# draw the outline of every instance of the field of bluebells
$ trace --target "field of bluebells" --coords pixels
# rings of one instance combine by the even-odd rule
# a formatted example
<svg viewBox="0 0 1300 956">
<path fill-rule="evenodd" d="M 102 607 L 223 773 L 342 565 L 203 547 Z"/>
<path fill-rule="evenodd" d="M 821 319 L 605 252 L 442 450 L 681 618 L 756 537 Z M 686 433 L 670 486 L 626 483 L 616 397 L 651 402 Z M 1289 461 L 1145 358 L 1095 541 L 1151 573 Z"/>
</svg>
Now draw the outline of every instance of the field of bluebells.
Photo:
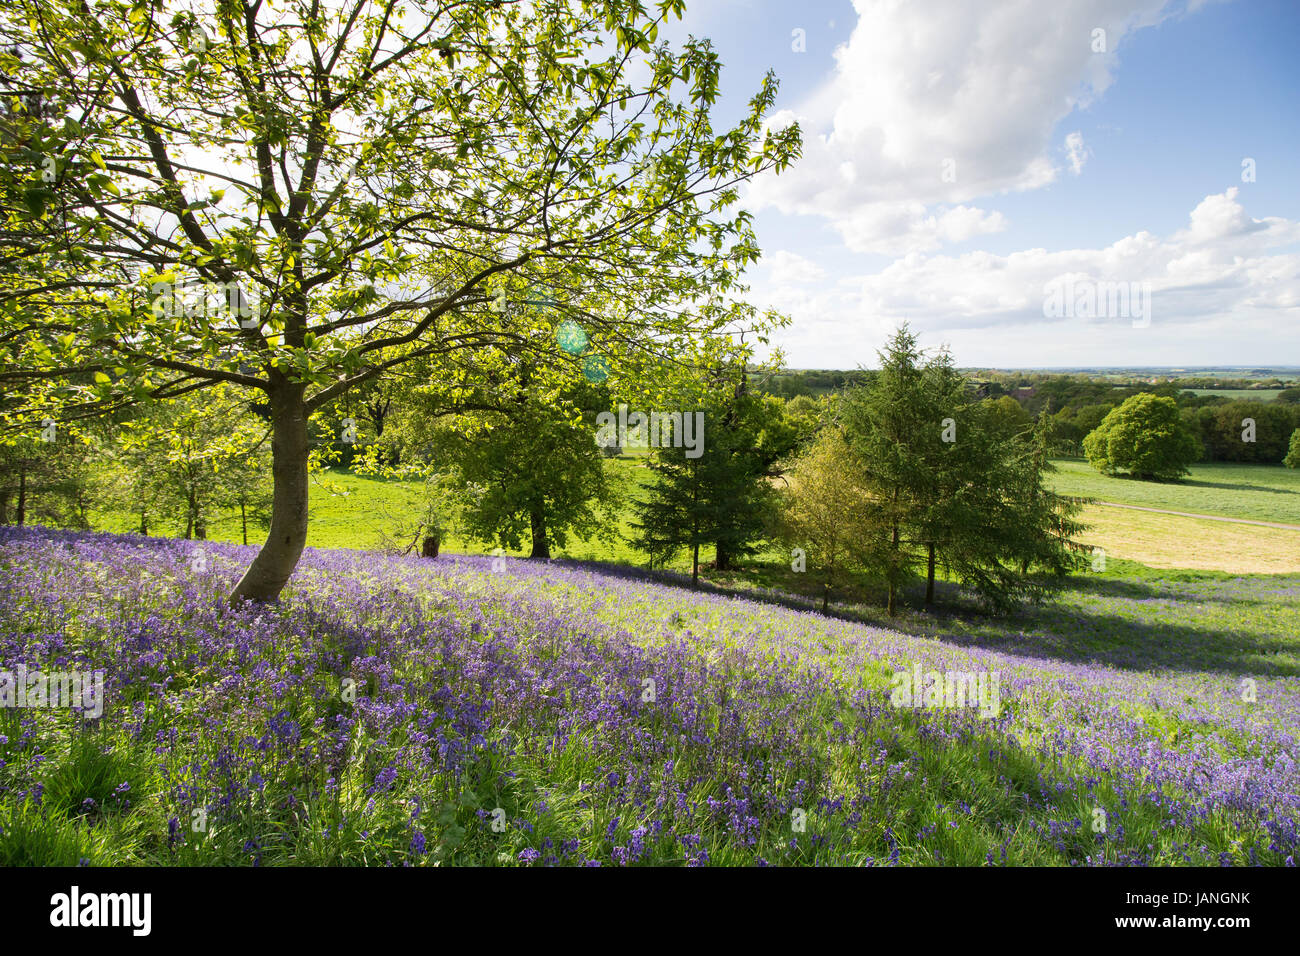
<svg viewBox="0 0 1300 956">
<path fill-rule="evenodd" d="M 1062 633 L 1040 643 L 920 637 L 746 599 L 699 594 L 621 574 L 572 566 L 447 555 L 433 562 L 348 551 L 307 551 L 279 606 L 227 610 L 224 598 L 254 549 L 206 543 L 207 562 L 195 562 L 193 541 L 0 527 L 0 669 L 106 670 L 106 709 L 96 721 L 69 710 L 0 708 L 0 865 L 412 865 L 998 865 L 1293 864 L 1300 838 L 1300 689 L 1290 632 L 1250 656 L 1219 667 L 1201 651 L 1180 665 L 1178 627 L 1141 631 L 1152 645 L 1090 660 Z M 901 709 L 890 704 L 890 677 L 919 663 L 925 671 L 992 671 L 1000 675 L 1001 714 L 985 720 L 972 708 Z M 1149 614 L 1178 614 L 1189 633 L 1205 605 L 1231 607 L 1233 588 L 1208 598 L 1191 587 L 1157 599 Z M 1243 587 L 1295 625 L 1300 578 L 1251 578 Z M 1146 611 L 1119 588 L 1078 615 L 1080 630 Z"/>
</svg>

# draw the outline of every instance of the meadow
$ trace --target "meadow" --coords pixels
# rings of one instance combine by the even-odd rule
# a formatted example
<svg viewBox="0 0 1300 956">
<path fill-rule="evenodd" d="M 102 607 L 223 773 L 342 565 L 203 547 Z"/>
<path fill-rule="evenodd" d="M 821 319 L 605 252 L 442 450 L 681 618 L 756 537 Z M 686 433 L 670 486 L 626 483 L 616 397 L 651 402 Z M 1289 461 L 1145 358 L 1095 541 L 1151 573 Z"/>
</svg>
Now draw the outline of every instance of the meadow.
<svg viewBox="0 0 1300 956">
<path fill-rule="evenodd" d="M 1152 567 L 1214 570 L 1237 574 L 1300 573 L 1300 472 L 1280 465 L 1205 463 L 1191 465 L 1191 475 L 1180 482 L 1162 483 L 1103 476 L 1081 460 L 1062 459 L 1054 461 L 1056 471 L 1048 475 L 1049 484 L 1059 493 L 1137 507 L 1297 526 L 1295 530 L 1139 511 L 1096 504 L 1085 507 L 1081 517 L 1090 527 L 1079 540 L 1103 550 L 1108 557 L 1120 557 Z"/>
<path fill-rule="evenodd" d="M 1190 467 L 1191 475 L 1179 482 L 1155 482 L 1101 475 L 1085 461 L 1074 459 L 1057 459 L 1053 461 L 1056 471 L 1048 475 L 1049 485 L 1058 493 L 1150 508 L 1296 525 L 1300 528 L 1300 470 L 1277 465 L 1222 463 L 1198 463 Z"/>
<path fill-rule="evenodd" d="M 396 542 L 395 530 L 423 508 L 420 483 L 393 479 L 361 476 L 342 469 L 327 469 L 313 475 L 310 493 L 310 523 L 307 543 L 309 547 L 381 550 L 396 544 L 410 545 L 409 539 Z M 641 562 L 645 560 L 627 545 L 626 539 L 632 532 L 632 513 L 627 503 L 639 493 L 639 484 L 650 479 L 644 456 L 628 455 L 606 461 L 607 478 L 620 494 L 622 504 L 615 529 L 606 529 L 589 540 L 571 539 L 567 547 L 553 549 L 558 556 L 587 560 Z M 241 544 L 242 532 L 237 511 L 218 512 L 209 522 L 208 540 Z M 99 510 L 91 516 L 96 529 L 118 532 L 138 530 L 138 518 L 125 511 Z M 443 548 L 459 553 L 488 554 L 498 550 L 495 546 L 452 532 L 443 537 Z M 249 523 L 249 543 L 261 543 L 266 533 L 265 525 Z"/>
<path fill-rule="evenodd" d="M 1193 388 L 1187 390 L 1198 396 L 1206 395 L 1223 397 L 1232 400 L 1269 401 L 1274 400 L 1283 389 L 1217 389 Z"/>
<path fill-rule="evenodd" d="M 308 550 L 280 605 L 228 611 L 223 599 L 253 549 L 208 542 L 198 563 L 192 541 L 8 527 L 0 529 L 0 659 L 35 667 L 106 671 L 108 707 L 97 722 L 58 710 L 0 709 L 0 864 L 442 864 L 618 865 L 647 864 L 1293 864 L 1300 833 L 1300 780 L 1296 730 L 1300 716 L 1300 576 L 1254 577 L 1117 568 L 1081 580 L 1065 599 L 1012 620 L 931 619 L 929 634 L 912 634 L 735 596 L 693 593 L 632 571 L 468 556 L 422 560 L 336 550 Z M 967 707 L 894 707 L 891 676 L 912 670 L 998 673 L 1001 707 L 990 719 Z"/>
</svg>

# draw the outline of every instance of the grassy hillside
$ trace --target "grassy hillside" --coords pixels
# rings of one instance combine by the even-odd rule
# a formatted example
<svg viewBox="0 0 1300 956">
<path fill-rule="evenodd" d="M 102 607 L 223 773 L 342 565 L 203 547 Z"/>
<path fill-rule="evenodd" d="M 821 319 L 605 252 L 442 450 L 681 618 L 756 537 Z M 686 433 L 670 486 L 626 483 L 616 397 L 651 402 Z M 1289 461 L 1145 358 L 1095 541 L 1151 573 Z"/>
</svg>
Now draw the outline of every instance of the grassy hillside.
<svg viewBox="0 0 1300 956">
<path fill-rule="evenodd" d="M 347 551 L 309 552 L 277 608 L 228 612 L 223 600 L 252 550 L 217 544 L 206 569 L 195 571 L 188 542 L 0 527 L 0 653 L 35 668 L 57 655 L 68 666 L 106 671 L 105 707 L 93 734 L 73 732 L 77 714 L 52 709 L 0 710 L 0 864 L 417 864 L 634 865 L 638 864 L 1285 865 L 1300 846 L 1297 644 L 1300 578 L 1229 581 L 1211 576 L 1099 579 L 1084 605 L 1031 629 L 956 630 L 940 640 L 577 568 L 513 560 L 497 571 L 484 558 L 394 559 Z M 909 707 L 892 693 L 900 673 L 985 675 L 979 706 L 933 699 Z"/>
<path fill-rule="evenodd" d="M 319 548 L 380 549 L 393 540 L 396 529 L 421 509 L 419 483 L 361 477 L 342 470 L 330 470 L 313 475 L 310 493 L 310 522 L 307 546 Z M 556 556 L 608 561 L 645 562 L 621 539 L 632 532 L 630 508 L 622 508 L 614 535 L 607 529 L 588 541 L 573 539 L 568 548 L 556 549 Z M 644 455 L 628 455 L 605 461 L 607 477 L 626 503 L 637 494 L 637 481 L 649 479 Z M 242 544 L 242 531 L 237 512 L 223 512 L 210 523 L 208 540 Z M 136 519 L 127 512 L 93 512 L 92 519 L 96 529 L 124 533 L 139 529 Z M 452 534 L 443 542 L 444 549 L 467 554 L 492 553 L 496 546 Z M 266 532 L 265 525 L 250 526 L 248 542 L 261 544 Z M 163 529 L 159 534 L 175 534 L 175 529 Z"/>
</svg>

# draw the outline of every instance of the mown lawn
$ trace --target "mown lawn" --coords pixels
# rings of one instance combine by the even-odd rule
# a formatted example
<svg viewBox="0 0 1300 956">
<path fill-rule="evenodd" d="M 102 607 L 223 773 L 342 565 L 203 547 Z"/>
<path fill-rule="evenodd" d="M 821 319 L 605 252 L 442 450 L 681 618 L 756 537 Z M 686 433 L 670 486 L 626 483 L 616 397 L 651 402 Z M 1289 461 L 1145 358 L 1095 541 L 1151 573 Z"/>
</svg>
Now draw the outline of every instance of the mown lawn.
<svg viewBox="0 0 1300 956">
<path fill-rule="evenodd" d="M 1118 503 L 1185 512 L 1300 525 L 1300 469 L 1289 469 L 1281 465 L 1210 463 L 1192 465 L 1190 477 L 1178 483 L 1163 483 L 1100 475 L 1085 460 L 1059 459 L 1053 462 L 1059 470 L 1050 476 L 1051 485 L 1059 493 Z"/>
<path fill-rule="evenodd" d="M 1210 395 L 1223 397 L 1234 400 L 1271 401 L 1284 390 L 1280 389 L 1187 389 L 1196 395 L 1201 396 Z"/>
</svg>

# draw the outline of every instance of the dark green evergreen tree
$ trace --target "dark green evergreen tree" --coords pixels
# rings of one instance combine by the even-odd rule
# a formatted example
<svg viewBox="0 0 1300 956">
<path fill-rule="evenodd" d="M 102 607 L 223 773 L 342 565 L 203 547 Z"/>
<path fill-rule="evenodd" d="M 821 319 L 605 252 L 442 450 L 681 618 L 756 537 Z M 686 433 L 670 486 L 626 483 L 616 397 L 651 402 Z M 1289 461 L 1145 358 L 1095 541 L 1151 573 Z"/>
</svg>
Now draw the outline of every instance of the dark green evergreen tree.
<svg viewBox="0 0 1300 956">
<path fill-rule="evenodd" d="M 993 403 L 975 401 L 946 351 L 927 358 L 906 326 L 898 330 L 881 354 L 881 370 L 866 387 L 848 391 L 841 403 L 846 432 L 865 469 L 868 500 L 862 504 L 876 529 L 875 562 L 886 584 L 888 612 L 894 616 L 901 587 L 924 563 L 927 606 L 933 602 L 938 564 L 987 604 L 1002 611 L 1023 599 L 1038 597 L 1075 562 L 1078 503 L 1053 494 L 1043 481 L 1048 468 L 1049 417 L 1044 414 L 1031 435 L 1006 428 L 1005 414 Z"/>
</svg>

